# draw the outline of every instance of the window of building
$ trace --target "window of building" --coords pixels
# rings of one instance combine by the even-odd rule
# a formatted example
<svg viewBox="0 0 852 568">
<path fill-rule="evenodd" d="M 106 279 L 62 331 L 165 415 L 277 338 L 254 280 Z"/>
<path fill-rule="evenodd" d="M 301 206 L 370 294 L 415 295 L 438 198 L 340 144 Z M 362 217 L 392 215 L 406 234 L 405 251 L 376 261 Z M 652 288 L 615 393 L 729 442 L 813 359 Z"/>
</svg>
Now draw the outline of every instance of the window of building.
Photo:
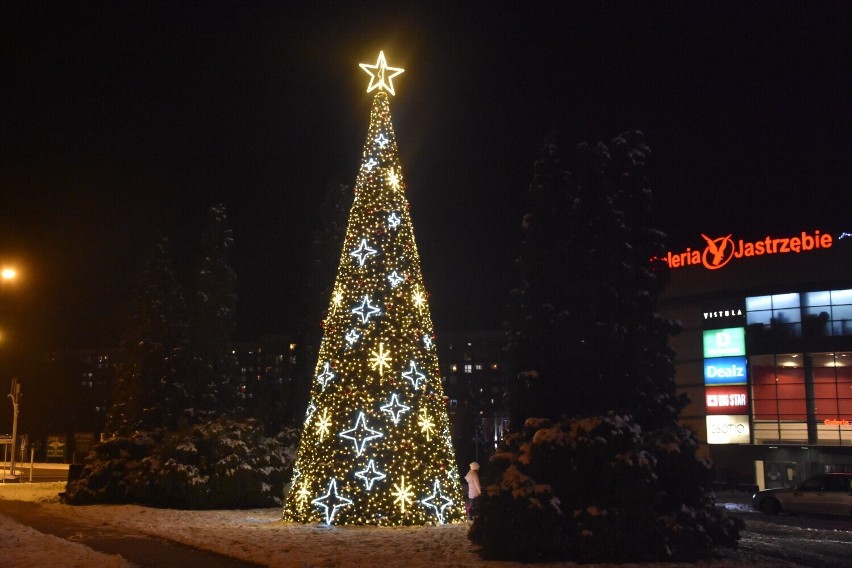
<svg viewBox="0 0 852 568">
<path fill-rule="evenodd" d="M 477 364 L 476 363 L 475 368 L 477 371 L 482 371 L 483 369 L 483 364 Z"/>
<path fill-rule="evenodd" d="M 754 444 L 776 443 L 808 443 L 805 374 L 801 354 L 795 353 L 754 356 L 750 358 L 750 374 L 752 386 L 753 426 Z"/>
<path fill-rule="evenodd" d="M 469 374 L 473 373 L 472 372 L 472 365 L 470 364 L 465 364 L 464 367 L 464 373 Z"/>
<path fill-rule="evenodd" d="M 795 337 L 801 336 L 801 320 L 800 297 L 799 293 L 788 293 L 766 296 L 746 297 L 747 324 L 753 334 L 762 332 Z"/>
<path fill-rule="evenodd" d="M 846 352 L 838 353 L 830 352 L 812 354 L 812 369 L 814 385 L 814 412 L 817 428 L 817 443 L 831 445 L 852 445 L 852 374 L 852 353 Z"/>
</svg>

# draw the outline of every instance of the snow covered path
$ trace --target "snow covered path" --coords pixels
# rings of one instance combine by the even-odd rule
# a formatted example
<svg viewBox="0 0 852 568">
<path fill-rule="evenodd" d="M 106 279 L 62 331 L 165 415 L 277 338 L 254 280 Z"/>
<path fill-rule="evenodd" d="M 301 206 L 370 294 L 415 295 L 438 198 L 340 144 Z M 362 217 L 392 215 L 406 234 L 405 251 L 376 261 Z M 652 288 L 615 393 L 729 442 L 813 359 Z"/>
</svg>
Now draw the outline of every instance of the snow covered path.
<svg viewBox="0 0 852 568">
<path fill-rule="evenodd" d="M 224 511 L 182 511 L 150 508 L 131 505 L 66 506 L 57 502 L 56 496 L 65 484 L 28 484 L 0 486 L 0 499 L 17 499 L 39 502 L 50 514 L 85 521 L 106 529 L 157 536 L 274 568 L 337 567 L 396 567 L 402 563 L 408 568 L 467 568 L 474 566 L 497 568 L 530 568 L 528 564 L 480 560 L 466 536 L 468 528 L 465 524 L 418 528 L 344 528 L 296 525 L 281 522 L 279 509 Z M 74 560 L 64 547 L 72 543 L 44 535 L 4 519 L 3 533 L 14 539 L 13 547 L 29 551 L 25 561 L 12 566 L 50 565 L 54 567 L 100 565 L 110 567 L 127 566 L 119 557 L 105 557 L 97 562 Z M 799 565 L 757 555 L 733 553 L 726 558 L 693 564 L 667 564 L 619 565 L 619 568 L 775 568 L 795 568 Z M 575 566 L 571 563 L 553 563 L 534 566 L 542 568 Z M 32 556 L 39 550 L 43 557 Z"/>
</svg>

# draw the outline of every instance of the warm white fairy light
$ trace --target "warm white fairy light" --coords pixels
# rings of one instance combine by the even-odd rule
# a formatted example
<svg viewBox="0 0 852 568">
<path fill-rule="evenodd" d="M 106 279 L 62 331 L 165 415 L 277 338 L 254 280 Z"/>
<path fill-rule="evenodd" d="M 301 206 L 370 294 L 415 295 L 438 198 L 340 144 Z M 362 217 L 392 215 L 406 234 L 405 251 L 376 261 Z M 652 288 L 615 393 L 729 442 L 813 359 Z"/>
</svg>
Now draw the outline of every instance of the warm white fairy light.
<svg viewBox="0 0 852 568">
<path fill-rule="evenodd" d="M 379 63 L 370 70 L 374 91 L 369 124 L 354 187 L 355 198 L 349 215 L 342 253 L 317 355 L 317 366 L 296 463 L 301 476 L 293 479 L 283 512 L 283 520 L 310 523 L 320 521 L 342 525 L 421 525 L 439 522 L 461 522 L 464 518 L 463 498 L 449 432 L 449 420 L 440 382 L 427 294 L 413 232 L 412 212 L 405 194 L 406 185 L 390 115 L 390 79 L 395 70 Z"/>
</svg>

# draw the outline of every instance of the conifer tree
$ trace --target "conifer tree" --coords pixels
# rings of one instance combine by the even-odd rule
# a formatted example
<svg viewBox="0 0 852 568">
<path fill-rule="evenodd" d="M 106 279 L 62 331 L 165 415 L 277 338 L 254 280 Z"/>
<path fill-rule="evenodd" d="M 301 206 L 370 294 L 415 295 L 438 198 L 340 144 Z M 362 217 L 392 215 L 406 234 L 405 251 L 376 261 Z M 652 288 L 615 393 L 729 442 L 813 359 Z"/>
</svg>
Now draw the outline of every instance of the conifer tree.
<svg viewBox="0 0 852 568">
<path fill-rule="evenodd" d="M 183 293 L 173 271 L 169 240 L 164 237 L 158 240 L 155 248 L 140 274 L 134 291 L 128 324 L 121 346 L 122 353 L 121 370 L 113 389 L 113 401 L 106 420 L 105 433 L 112 435 L 127 435 L 136 430 L 146 430 L 171 424 L 180 410 L 175 407 L 179 398 L 176 388 L 182 357 L 186 342 L 186 309 Z"/>
<path fill-rule="evenodd" d="M 189 341 L 188 380 L 187 388 L 188 400 L 186 412 L 190 420 L 203 419 L 223 414 L 238 414 L 237 386 L 233 383 L 236 366 L 232 351 L 231 335 L 235 325 L 236 296 L 235 292 L 236 276 L 228 264 L 233 242 L 232 233 L 229 227 L 226 208 L 222 204 L 208 208 L 206 225 L 201 240 L 201 257 L 199 265 L 197 285 L 191 311 Z"/>
<path fill-rule="evenodd" d="M 360 65 L 372 78 L 367 92 L 377 91 L 372 100 L 370 122 L 355 186 L 355 194 L 324 328 L 290 492 L 285 503 L 284 520 L 354 525 L 417 525 L 459 521 L 465 516 L 440 376 L 426 289 L 423 281 L 390 111 L 388 94 L 394 95 L 392 79 L 403 69 L 388 67 L 382 52 L 375 65 Z"/>
<path fill-rule="evenodd" d="M 646 428 L 672 424 L 684 403 L 675 393 L 673 352 L 666 343 L 678 327 L 656 314 L 657 301 L 667 279 L 666 268 L 656 261 L 664 252 L 664 234 L 654 227 L 651 196 L 645 169 L 649 151 L 638 131 L 618 135 L 610 144 L 582 145 L 566 156 L 552 140 L 547 143 L 537 164 L 530 192 L 530 210 L 524 217 L 524 236 L 519 262 L 522 282 L 514 292 L 514 312 L 510 326 L 510 346 L 518 376 L 514 389 L 514 424 L 521 425 L 527 416 L 553 417 L 602 414 L 611 411 L 630 413 Z"/>
</svg>

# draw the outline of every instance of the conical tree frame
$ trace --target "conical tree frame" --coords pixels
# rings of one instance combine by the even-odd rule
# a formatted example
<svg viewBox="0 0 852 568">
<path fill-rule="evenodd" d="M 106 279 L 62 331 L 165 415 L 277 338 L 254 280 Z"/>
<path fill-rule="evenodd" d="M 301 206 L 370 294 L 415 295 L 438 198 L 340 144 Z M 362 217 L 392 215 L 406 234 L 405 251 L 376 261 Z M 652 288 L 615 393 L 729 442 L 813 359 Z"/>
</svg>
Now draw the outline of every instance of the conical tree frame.
<svg viewBox="0 0 852 568">
<path fill-rule="evenodd" d="M 396 143 L 387 94 L 381 90 L 373 96 L 369 127 L 338 271 L 326 320 L 290 491 L 286 499 L 283 518 L 290 521 L 342 525 L 421 525 L 463 521 L 465 515 L 463 497 L 451 439 L 449 419 L 441 382 L 433 330 Z"/>
</svg>

